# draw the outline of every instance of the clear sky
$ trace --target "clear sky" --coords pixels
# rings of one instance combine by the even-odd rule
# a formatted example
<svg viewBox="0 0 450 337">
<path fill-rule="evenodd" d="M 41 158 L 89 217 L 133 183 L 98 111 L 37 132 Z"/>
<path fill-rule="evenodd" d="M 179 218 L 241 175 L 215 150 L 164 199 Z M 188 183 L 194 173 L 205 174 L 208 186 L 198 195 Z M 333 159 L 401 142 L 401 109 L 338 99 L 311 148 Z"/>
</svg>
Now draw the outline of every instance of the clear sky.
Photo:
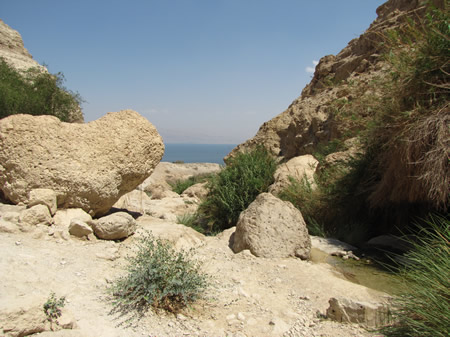
<svg viewBox="0 0 450 337">
<path fill-rule="evenodd" d="M 285 110 L 310 80 L 315 62 L 325 55 L 338 53 L 352 39 L 362 34 L 376 17 L 376 9 L 385 0 L 131 0 L 127 1 L 105 0 L 0 0 L 0 18 L 22 35 L 26 47 L 37 62 L 47 64 L 51 73 L 63 72 L 66 78 L 65 87 L 80 93 L 85 101 L 82 106 L 86 121 L 94 120 L 111 111 L 134 109 L 154 123 L 166 143 L 241 143 L 255 134 L 261 124 Z"/>
</svg>

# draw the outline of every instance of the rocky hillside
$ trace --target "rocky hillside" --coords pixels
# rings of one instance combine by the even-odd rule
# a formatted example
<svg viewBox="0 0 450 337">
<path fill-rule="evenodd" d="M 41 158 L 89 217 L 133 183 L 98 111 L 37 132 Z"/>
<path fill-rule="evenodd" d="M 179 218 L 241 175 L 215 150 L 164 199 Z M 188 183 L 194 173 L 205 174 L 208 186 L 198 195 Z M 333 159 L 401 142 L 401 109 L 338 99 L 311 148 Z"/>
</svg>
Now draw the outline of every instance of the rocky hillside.
<svg viewBox="0 0 450 337">
<path fill-rule="evenodd" d="M 257 144 L 264 144 L 274 154 L 284 159 L 288 159 L 305 154 L 311 154 L 316 148 L 318 144 L 324 143 L 336 138 L 352 138 L 354 125 L 348 125 L 338 118 L 335 113 L 340 104 L 348 102 L 360 102 L 364 104 L 367 97 L 376 94 L 373 87 L 368 85 L 375 79 L 385 76 L 387 68 L 382 56 L 381 43 L 383 33 L 403 23 L 406 17 L 414 17 L 423 15 L 425 8 L 422 1 L 416 0 L 389 0 L 377 9 L 378 17 L 360 37 L 352 40 L 339 54 L 323 56 L 317 66 L 312 80 L 303 90 L 301 96 L 292 102 L 288 109 L 262 125 L 256 135 L 242 144 L 238 145 L 228 156 L 232 156 L 238 151 L 242 151 L 253 147 Z M 445 5 L 445 0 L 434 0 L 434 4 L 442 9 Z"/>
<path fill-rule="evenodd" d="M 32 56 L 25 47 L 20 33 L 10 27 L 0 19 L 0 58 L 3 58 L 8 64 L 21 71 L 25 71 L 31 68 L 39 68 L 41 71 L 48 72 L 46 68 L 34 60 Z M 71 114 L 70 121 L 75 122 L 84 122 L 83 114 L 80 107 L 77 107 Z"/>
<path fill-rule="evenodd" d="M 18 32 L 10 27 L 0 19 L 0 57 L 3 57 L 8 63 L 12 65 L 16 68 L 22 70 L 26 70 L 32 67 L 39 67 L 43 69 L 45 68 L 38 63 L 38 62 L 34 60 L 32 56 L 25 47 L 21 36 Z"/>
</svg>

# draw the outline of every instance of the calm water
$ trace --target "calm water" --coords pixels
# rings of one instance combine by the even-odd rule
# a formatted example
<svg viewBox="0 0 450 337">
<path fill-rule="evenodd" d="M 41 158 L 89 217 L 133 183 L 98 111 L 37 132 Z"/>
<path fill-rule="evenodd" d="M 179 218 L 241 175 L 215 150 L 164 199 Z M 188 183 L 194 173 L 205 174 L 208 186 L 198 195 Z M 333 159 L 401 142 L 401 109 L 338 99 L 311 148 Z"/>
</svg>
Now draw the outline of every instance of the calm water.
<svg viewBox="0 0 450 337">
<path fill-rule="evenodd" d="M 234 144 L 165 144 L 165 153 L 162 161 L 170 162 L 181 161 L 188 163 L 215 163 L 224 164 L 223 159 L 236 145 Z"/>
</svg>

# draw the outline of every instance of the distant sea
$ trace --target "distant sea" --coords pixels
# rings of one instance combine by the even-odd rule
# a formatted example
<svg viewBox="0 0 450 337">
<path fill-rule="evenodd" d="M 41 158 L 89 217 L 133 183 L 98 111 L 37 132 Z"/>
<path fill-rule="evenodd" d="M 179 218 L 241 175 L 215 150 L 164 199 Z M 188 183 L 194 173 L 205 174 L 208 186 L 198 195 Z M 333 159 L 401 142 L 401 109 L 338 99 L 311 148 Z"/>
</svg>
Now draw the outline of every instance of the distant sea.
<svg viewBox="0 0 450 337">
<path fill-rule="evenodd" d="M 223 159 L 237 145 L 233 144 L 175 144 L 165 144 L 165 152 L 162 161 L 169 162 L 181 161 L 185 163 L 217 163 L 222 165 L 224 164 Z"/>
</svg>

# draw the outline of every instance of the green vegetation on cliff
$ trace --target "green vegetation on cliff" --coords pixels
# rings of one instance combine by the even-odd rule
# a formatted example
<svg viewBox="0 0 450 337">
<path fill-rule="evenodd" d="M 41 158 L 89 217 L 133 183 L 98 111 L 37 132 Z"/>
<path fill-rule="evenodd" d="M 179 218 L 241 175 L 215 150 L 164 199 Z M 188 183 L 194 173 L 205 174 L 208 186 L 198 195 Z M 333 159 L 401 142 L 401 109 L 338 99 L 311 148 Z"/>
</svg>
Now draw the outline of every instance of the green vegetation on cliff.
<svg viewBox="0 0 450 337">
<path fill-rule="evenodd" d="M 0 58 L 0 119 L 15 114 L 50 115 L 58 117 L 61 121 L 72 122 L 71 118 L 74 112 L 78 109 L 82 100 L 79 94 L 72 92 L 63 87 L 64 77 L 62 73 L 50 74 L 37 68 L 31 68 L 25 72 L 20 72 L 11 66 L 2 58 Z"/>
<path fill-rule="evenodd" d="M 450 31 L 448 11 L 429 8 L 424 17 L 406 18 L 404 24 L 389 30 L 382 36 L 380 45 L 388 71 L 383 73 L 364 86 L 352 86 L 351 79 L 346 82 L 347 90 L 354 90 L 354 99 L 350 101 L 343 99 L 336 100 L 332 105 L 340 126 L 344 125 L 348 132 L 342 132 L 339 139 L 334 139 L 328 144 L 320 144 L 317 152 L 324 152 L 319 159 L 324 165 L 324 157 L 334 149 L 340 151 L 345 139 L 358 136 L 361 152 L 346 162 L 322 167 L 316 175 L 317 188 L 313 190 L 301 182 L 295 182 L 283 192 L 282 197 L 293 202 L 310 222 L 318 225 L 329 235 L 356 243 L 374 235 L 406 228 L 418 217 L 424 217 L 430 212 L 438 212 L 445 215 L 448 211 L 450 178 L 449 152 L 450 146 L 450 107 L 449 103 L 450 86 L 449 82 L 450 66 Z M 364 90 L 364 94 L 359 95 L 358 91 Z"/>
</svg>

